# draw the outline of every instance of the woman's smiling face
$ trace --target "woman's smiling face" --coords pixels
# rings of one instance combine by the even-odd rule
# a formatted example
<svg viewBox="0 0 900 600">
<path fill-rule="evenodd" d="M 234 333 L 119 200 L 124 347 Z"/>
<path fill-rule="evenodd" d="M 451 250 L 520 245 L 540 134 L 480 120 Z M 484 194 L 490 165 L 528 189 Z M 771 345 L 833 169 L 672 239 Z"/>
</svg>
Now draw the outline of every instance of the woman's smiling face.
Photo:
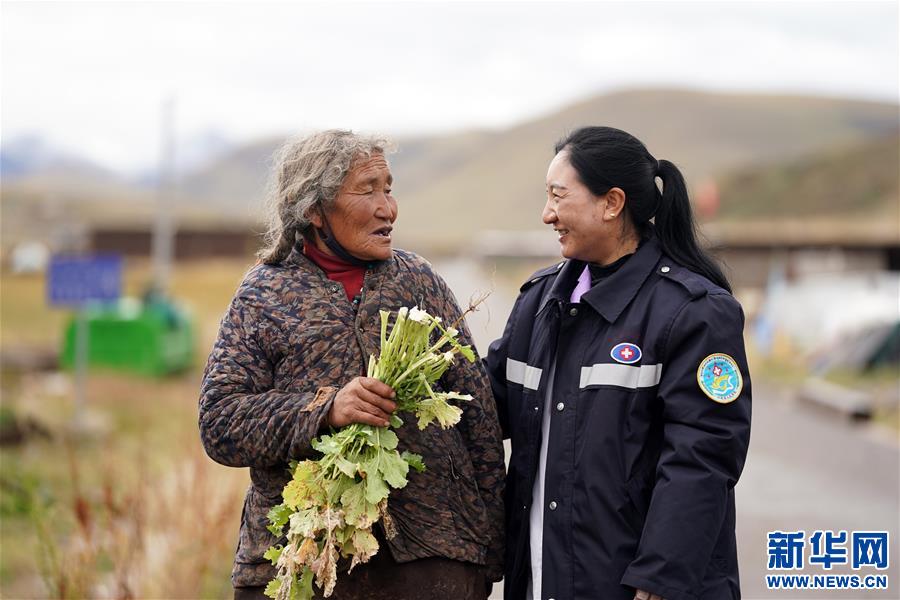
<svg viewBox="0 0 900 600">
<path fill-rule="evenodd" d="M 596 196 L 582 183 L 576 171 L 569 161 L 565 148 L 555 156 L 549 166 L 546 180 L 547 194 L 547 201 L 542 213 L 542 220 L 558 233 L 562 257 L 603 264 L 611 246 L 615 244 L 611 218 L 615 218 L 615 213 L 608 213 L 606 196 Z"/>
</svg>

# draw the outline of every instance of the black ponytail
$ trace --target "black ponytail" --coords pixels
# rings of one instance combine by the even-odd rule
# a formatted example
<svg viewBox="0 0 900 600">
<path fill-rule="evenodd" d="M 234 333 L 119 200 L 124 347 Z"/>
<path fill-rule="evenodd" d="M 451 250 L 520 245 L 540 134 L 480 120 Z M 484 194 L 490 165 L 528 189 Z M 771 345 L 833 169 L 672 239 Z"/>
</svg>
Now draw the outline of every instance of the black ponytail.
<svg viewBox="0 0 900 600">
<path fill-rule="evenodd" d="M 566 150 L 569 161 L 586 187 L 596 196 L 603 196 L 613 187 L 620 187 L 626 194 L 625 212 L 640 236 L 655 236 L 666 254 L 683 266 L 706 277 L 717 285 L 731 292 L 731 286 L 717 262 L 700 248 L 684 178 L 676 166 L 667 160 L 657 161 L 637 138 L 621 130 L 609 127 L 585 127 L 575 131 L 558 143 L 555 148 L 556 153 Z M 662 193 L 656 184 L 656 176 L 662 181 Z M 655 216 L 655 225 L 650 222 Z"/>
<path fill-rule="evenodd" d="M 716 261 L 700 248 L 698 243 L 695 223 L 685 181 L 679 169 L 672 163 L 666 160 L 659 160 L 657 176 L 662 180 L 662 197 L 656 212 L 654 229 L 656 236 L 665 252 L 677 262 L 691 270 L 703 275 L 717 285 L 731 292 L 731 287 L 724 273 Z"/>
</svg>

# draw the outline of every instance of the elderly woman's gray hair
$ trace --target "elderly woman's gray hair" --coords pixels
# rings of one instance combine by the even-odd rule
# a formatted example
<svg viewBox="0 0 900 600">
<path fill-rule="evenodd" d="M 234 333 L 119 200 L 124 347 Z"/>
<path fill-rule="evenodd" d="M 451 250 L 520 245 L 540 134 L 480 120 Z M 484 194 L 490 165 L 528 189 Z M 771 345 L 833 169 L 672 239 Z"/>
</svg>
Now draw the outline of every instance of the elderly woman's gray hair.
<svg viewBox="0 0 900 600">
<path fill-rule="evenodd" d="M 267 196 L 269 223 L 265 237 L 266 245 L 259 253 L 259 257 L 267 264 L 279 263 L 287 257 L 297 242 L 312 227 L 308 216 L 313 209 L 327 210 L 334 201 L 339 190 L 355 160 L 389 152 L 392 148 L 390 142 L 384 137 L 357 134 L 348 130 L 328 130 L 288 140 L 275 154 L 273 172 Z"/>
</svg>

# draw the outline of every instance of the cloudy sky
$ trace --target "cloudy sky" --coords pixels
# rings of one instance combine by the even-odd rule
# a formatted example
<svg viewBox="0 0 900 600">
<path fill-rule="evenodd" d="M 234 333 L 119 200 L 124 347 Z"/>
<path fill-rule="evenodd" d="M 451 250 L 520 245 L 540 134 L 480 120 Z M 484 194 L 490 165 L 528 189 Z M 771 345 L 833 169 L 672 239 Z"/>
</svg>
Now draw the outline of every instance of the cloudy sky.
<svg viewBox="0 0 900 600">
<path fill-rule="evenodd" d="M 163 98 L 174 96 L 177 134 L 182 141 L 214 130 L 236 143 L 314 128 L 337 126 L 396 134 L 446 131 L 470 127 L 502 127 L 550 111 L 591 94 L 638 86 L 671 86 L 730 91 L 809 93 L 897 102 L 898 98 L 898 2 L 891 2 L 469 2 L 331 2 L 327 3 L 197 2 L 4 2 L 0 8 L 2 141 L 36 133 L 57 146 L 117 169 L 136 169 L 155 163 L 160 144 L 159 124 Z"/>
</svg>

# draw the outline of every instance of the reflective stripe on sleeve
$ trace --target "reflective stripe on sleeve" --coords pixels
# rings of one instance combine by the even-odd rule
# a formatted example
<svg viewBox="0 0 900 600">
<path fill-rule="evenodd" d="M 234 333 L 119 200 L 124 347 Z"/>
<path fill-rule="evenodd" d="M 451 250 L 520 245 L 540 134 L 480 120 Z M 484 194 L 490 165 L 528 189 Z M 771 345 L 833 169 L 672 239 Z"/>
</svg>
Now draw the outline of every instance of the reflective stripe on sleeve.
<svg viewBox="0 0 900 600">
<path fill-rule="evenodd" d="M 538 390 L 542 374 L 542 369 L 528 365 L 524 362 L 518 361 L 507 357 L 506 374 L 508 382 L 520 384 L 529 389 Z"/>
<path fill-rule="evenodd" d="M 603 363 L 581 368 L 580 388 L 596 385 L 609 385 L 633 389 L 651 387 L 659 384 L 661 376 L 662 364 L 634 366 L 612 363 Z"/>
</svg>

